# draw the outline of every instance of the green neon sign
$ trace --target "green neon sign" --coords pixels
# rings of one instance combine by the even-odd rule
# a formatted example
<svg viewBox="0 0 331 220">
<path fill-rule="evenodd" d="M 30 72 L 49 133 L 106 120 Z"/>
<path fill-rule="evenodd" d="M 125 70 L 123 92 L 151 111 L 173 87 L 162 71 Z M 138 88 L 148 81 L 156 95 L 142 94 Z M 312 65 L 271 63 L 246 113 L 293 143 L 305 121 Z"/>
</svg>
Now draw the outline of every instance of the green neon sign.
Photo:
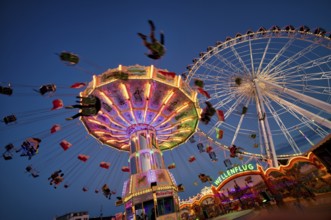
<svg viewBox="0 0 331 220">
<path fill-rule="evenodd" d="M 227 170 L 227 171 L 222 174 L 214 181 L 214 185 L 218 186 L 221 183 L 228 178 L 234 175 L 242 172 L 255 170 L 255 168 L 254 164 L 243 164 L 245 165 L 240 165 Z"/>
</svg>

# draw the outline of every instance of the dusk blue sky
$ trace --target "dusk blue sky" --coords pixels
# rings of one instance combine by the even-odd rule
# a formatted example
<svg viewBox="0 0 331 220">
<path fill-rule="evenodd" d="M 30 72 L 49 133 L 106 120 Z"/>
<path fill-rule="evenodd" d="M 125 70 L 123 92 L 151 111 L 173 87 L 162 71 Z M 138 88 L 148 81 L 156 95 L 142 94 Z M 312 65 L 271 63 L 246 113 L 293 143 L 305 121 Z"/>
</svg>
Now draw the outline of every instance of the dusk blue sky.
<svg viewBox="0 0 331 220">
<path fill-rule="evenodd" d="M 35 135 L 46 137 L 41 143 L 40 154 L 30 160 L 15 154 L 14 160 L 8 161 L 0 160 L 0 171 L 2 175 L 0 183 L 0 219 L 9 220 L 27 219 L 40 220 L 50 220 L 57 216 L 76 211 L 88 211 L 91 216 L 99 216 L 101 207 L 105 216 L 123 211 L 123 207 L 115 207 L 115 198 L 109 200 L 100 194 L 96 194 L 93 187 L 87 192 L 81 191 L 84 185 L 98 186 L 104 179 L 119 195 L 122 188 L 122 181 L 128 177 L 120 171 L 120 167 L 127 164 L 128 154 L 102 148 L 89 137 L 78 121 L 66 122 L 64 118 L 73 115 L 74 111 L 61 109 L 58 114 L 53 111 L 49 116 L 52 100 L 60 97 L 66 105 L 74 104 L 76 96 L 80 90 L 68 89 L 70 85 L 76 82 L 89 82 L 93 74 L 99 74 L 109 68 L 115 68 L 119 65 L 154 65 L 180 74 L 186 70 L 186 66 L 202 51 L 217 41 L 224 41 L 226 37 L 252 30 L 256 30 L 262 26 L 269 28 L 274 25 L 284 27 L 290 24 L 296 27 L 306 25 L 312 28 L 321 27 L 331 31 L 330 2 L 326 0 L 304 1 L 279 0 L 275 1 L 238 1 L 208 0 L 130 1 L 126 0 L 102 1 L 73 0 L 69 1 L 3 0 L 0 4 L 1 49 L 0 60 L 1 73 L 0 82 L 11 83 L 14 89 L 13 96 L 0 95 L 1 109 L 1 118 L 7 115 L 15 114 L 24 118 L 22 123 L 18 120 L 17 124 L 5 126 L 0 124 L 0 146 L 2 150 L 6 144 L 14 143 L 18 148 L 24 139 Z M 220 159 L 218 163 L 211 163 L 206 154 L 194 164 L 182 163 L 188 156 L 196 153 L 198 149 L 190 150 L 186 145 L 164 154 L 167 164 L 178 160 L 177 168 L 174 172 L 178 183 L 185 183 L 186 191 L 179 197 L 186 198 L 197 193 L 206 185 L 199 183 L 198 187 L 193 185 L 199 172 L 210 173 L 215 179 L 218 171 L 224 168 L 222 161 L 222 154 L 218 155 Z M 144 56 L 146 50 L 136 32 L 149 33 L 148 19 L 154 20 L 157 38 L 161 29 L 165 34 L 166 55 L 160 60 L 154 61 Z M 52 171 L 62 168 L 73 184 L 67 190 L 62 187 L 54 189 L 47 180 Z M 110 175 L 98 167 L 98 160 L 92 160 L 85 164 L 76 163 L 76 153 L 84 153 L 104 159 L 109 159 L 113 165 Z M 65 50 L 74 52 L 82 58 L 79 67 L 75 68 L 64 65 L 55 54 Z M 63 152 L 57 151 L 59 140 L 71 138 L 79 145 L 87 148 L 74 151 Z M 42 96 L 32 90 L 42 85 L 52 83 L 59 86 L 54 96 Z M 43 167 L 45 172 L 35 179 L 25 173 L 25 166 L 35 163 Z M 55 123 L 69 127 L 51 137 L 46 131 Z"/>
</svg>

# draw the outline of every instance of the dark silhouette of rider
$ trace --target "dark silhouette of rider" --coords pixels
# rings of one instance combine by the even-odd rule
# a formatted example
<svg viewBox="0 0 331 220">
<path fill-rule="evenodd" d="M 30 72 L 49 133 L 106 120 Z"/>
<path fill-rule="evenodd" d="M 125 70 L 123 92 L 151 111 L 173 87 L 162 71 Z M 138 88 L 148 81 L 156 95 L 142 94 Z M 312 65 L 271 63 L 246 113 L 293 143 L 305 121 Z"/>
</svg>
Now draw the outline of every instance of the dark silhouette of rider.
<svg viewBox="0 0 331 220">
<path fill-rule="evenodd" d="M 72 120 L 81 116 L 87 116 L 96 115 L 99 111 L 101 108 L 101 102 L 99 98 L 91 95 L 92 96 L 84 97 L 78 97 L 80 96 L 76 97 L 81 99 L 81 100 L 76 102 L 80 103 L 80 104 L 68 106 L 64 107 L 68 109 L 77 108 L 81 109 L 81 111 L 75 115 L 69 118 L 66 118 L 66 120 Z"/>
<path fill-rule="evenodd" d="M 141 33 L 138 33 L 138 34 L 143 41 L 144 45 L 149 49 L 150 53 L 148 54 L 146 54 L 149 58 L 154 59 L 156 60 L 161 58 L 165 53 L 164 40 L 164 35 L 162 31 L 160 34 L 160 41 L 158 41 L 155 37 L 155 33 L 154 35 L 155 30 L 155 26 L 153 22 L 154 21 L 148 20 L 151 30 L 150 35 L 151 42 L 148 42 L 147 40 L 147 36 Z"/>
</svg>

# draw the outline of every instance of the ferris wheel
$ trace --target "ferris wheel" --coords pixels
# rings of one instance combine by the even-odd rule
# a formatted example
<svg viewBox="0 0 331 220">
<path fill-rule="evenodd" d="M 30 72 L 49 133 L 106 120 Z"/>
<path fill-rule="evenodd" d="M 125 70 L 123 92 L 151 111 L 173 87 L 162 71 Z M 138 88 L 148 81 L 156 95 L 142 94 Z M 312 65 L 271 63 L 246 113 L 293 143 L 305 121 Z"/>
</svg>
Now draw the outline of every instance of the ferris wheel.
<svg viewBox="0 0 331 220">
<path fill-rule="evenodd" d="M 200 107 L 207 103 L 212 104 L 214 108 L 222 114 L 222 120 L 216 120 L 214 116 L 206 123 L 201 123 L 200 132 L 225 149 L 229 149 L 233 145 L 240 146 L 242 155 L 263 158 L 272 166 L 278 166 L 278 161 L 282 159 L 288 159 L 295 155 L 301 155 L 307 151 L 330 133 L 331 124 L 330 120 L 331 112 L 331 35 L 322 28 L 311 29 L 305 25 L 298 28 L 289 25 L 283 28 L 276 26 L 267 29 L 262 27 L 255 32 L 250 30 L 243 34 L 238 33 L 234 38 L 227 37 L 224 42 L 218 41 L 215 46 L 208 47 L 206 52 L 201 52 L 198 58 L 193 59 L 193 64 L 187 66 L 187 72 L 183 74 L 190 85 L 200 91 L 199 97 Z"/>
</svg>

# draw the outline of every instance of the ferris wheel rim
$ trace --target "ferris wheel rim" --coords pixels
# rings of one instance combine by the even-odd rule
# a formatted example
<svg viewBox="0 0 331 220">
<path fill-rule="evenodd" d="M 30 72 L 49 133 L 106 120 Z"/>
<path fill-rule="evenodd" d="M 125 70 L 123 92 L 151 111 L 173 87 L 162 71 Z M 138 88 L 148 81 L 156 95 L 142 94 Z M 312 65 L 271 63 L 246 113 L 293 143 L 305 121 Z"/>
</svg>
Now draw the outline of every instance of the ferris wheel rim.
<svg viewBox="0 0 331 220">
<path fill-rule="evenodd" d="M 297 35 L 306 36 L 300 39 L 312 43 L 317 43 L 321 46 L 328 48 L 331 48 L 331 34 L 327 37 L 326 33 L 320 34 L 305 30 L 300 31 L 295 29 L 290 30 L 286 30 L 285 26 L 282 30 L 277 26 L 273 26 L 268 30 L 261 27 L 258 31 L 254 32 L 248 30 L 246 34 L 242 34 L 238 33 L 235 38 L 227 37 L 224 42 L 220 41 L 216 42 L 216 45 L 207 47 L 207 52 L 199 52 L 199 58 L 193 58 L 193 64 L 187 66 L 186 69 L 189 71 L 184 73 L 187 82 L 189 81 L 191 73 L 196 71 L 198 66 L 199 66 L 213 55 L 215 51 L 214 50 L 218 48 L 223 48 L 230 47 L 234 43 L 238 42 L 238 39 L 242 43 L 251 39 L 251 37 L 265 38 L 269 38 L 274 36 L 277 34 L 284 34 L 276 37 L 288 38 L 290 33 L 293 38 Z M 314 31 L 316 32 L 319 28 Z"/>
</svg>

